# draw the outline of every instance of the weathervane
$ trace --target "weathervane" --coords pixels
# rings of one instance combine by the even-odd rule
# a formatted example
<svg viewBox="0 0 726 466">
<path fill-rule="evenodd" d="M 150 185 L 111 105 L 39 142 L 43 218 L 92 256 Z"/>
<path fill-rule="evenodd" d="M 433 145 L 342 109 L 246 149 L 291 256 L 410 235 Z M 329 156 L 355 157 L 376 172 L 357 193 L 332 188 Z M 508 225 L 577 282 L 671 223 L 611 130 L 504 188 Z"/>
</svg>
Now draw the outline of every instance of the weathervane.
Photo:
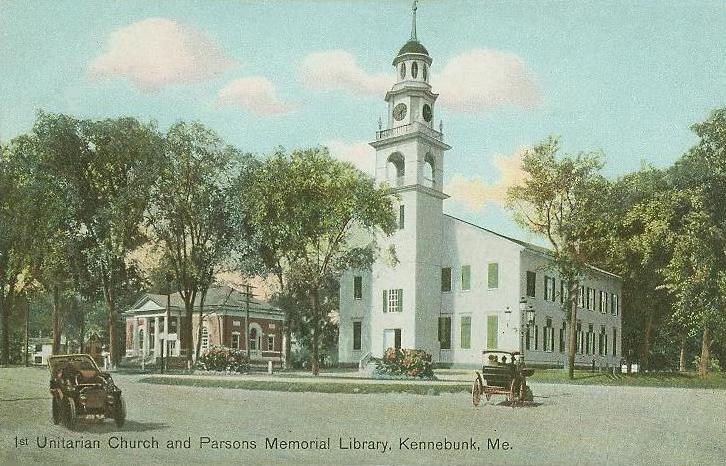
<svg viewBox="0 0 726 466">
<path fill-rule="evenodd" d="M 417 4 L 417 0 L 413 0 L 412 11 L 412 25 L 411 36 L 411 40 L 416 41 L 417 41 L 416 26 L 416 18 Z"/>
</svg>

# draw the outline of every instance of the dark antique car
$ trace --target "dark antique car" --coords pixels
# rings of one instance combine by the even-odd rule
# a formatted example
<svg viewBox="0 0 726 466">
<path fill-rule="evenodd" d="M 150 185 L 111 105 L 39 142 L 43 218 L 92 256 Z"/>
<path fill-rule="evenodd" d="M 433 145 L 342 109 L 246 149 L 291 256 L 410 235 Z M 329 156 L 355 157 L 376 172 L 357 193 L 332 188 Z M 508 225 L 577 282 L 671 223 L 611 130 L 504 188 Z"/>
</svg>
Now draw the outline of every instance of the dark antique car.
<svg viewBox="0 0 726 466">
<path fill-rule="evenodd" d="M 472 399 L 474 406 L 479 406 L 482 393 L 488 401 L 494 395 L 504 395 L 513 407 L 515 402 L 533 401 L 532 393 L 526 382 L 526 378 L 534 373 L 533 369 L 525 367 L 521 355 L 517 352 L 495 351 L 483 351 L 483 365 L 481 373 L 477 372 L 472 388 Z"/>
<path fill-rule="evenodd" d="M 86 354 L 50 356 L 48 365 L 51 377 L 50 382 L 50 392 L 52 396 L 52 419 L 55 424 L 63 423 L 68 428 L 74 428 L 79 418 L 91 416 L 103 418 L 112 418 L 119 427 L 123 426 L 126 416 L 126 407 L 121 391 L 114 383 L 109 373 L 101 371 L 91 356 Z"/>
</svg>

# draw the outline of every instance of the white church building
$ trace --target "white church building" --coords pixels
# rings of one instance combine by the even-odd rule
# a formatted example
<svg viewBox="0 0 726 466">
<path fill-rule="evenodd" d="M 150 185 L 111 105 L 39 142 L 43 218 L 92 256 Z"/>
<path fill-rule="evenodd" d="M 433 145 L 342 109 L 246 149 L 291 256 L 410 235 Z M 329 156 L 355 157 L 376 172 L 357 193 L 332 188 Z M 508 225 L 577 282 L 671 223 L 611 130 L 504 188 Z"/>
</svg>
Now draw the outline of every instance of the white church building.
<svg viewBox="0 0 726 466">
<path fill-rule="evenodd" d="M 521 352 L 529 365 L 562 366 L 566 360 L 568 333 L 565 313 L 562 309 L 564 285 L 557 272 L 549 250 L 492 231 L 445 214 L 442 203 L 449 197 L 443 192 L 444 153 L 451 148 L 433 124 L 437 97 L 430 85 L 432 58 L 416 36 L 416 13 L 414 8 L 411 38 L 401 48 L 393 62 L 398 79 L 384 97 L 388 107 L 387 126 L 378 131 L 372 145 L 376 151 L 376 181 L 389 185 L 398 198 L 397 212 L 399 228 L 392 236 L 378 240 L 382 252 L 392 245 L 395 249 L 396 261 L 380 259 L 368 271 L 346 271 L 340 281 L 339 362 L 353 364 L 370 357 L 381 357 L 388 347 L 423 349 L 432 354 L 435 362 L 456 365 L 477 365 L 482 363 L 482 350 L 495 349 Z M 621 310 L 622 280 L 615 275 L 592 266 L 581 283 L 577 319 L 577 365 L 612 366 L 619 363 L 621 355 Z"/>
</svg>

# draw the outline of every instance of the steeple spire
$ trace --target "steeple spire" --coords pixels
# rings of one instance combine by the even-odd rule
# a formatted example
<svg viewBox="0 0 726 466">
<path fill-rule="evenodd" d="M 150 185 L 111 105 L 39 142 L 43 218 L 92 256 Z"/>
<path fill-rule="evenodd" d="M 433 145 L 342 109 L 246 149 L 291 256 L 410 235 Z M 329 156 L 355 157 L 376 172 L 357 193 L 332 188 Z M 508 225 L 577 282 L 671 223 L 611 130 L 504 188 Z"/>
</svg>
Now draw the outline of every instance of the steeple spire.
<svg viewBox="0 0 726 466">
<path fill-rule="evenodd" d="M 415 41 L 417 41 L 416 24 L 416 22 L 417 0 L 413 0 L 412 11 L 412 24 L 411 35 L 410 40 Z"/>
</svg>

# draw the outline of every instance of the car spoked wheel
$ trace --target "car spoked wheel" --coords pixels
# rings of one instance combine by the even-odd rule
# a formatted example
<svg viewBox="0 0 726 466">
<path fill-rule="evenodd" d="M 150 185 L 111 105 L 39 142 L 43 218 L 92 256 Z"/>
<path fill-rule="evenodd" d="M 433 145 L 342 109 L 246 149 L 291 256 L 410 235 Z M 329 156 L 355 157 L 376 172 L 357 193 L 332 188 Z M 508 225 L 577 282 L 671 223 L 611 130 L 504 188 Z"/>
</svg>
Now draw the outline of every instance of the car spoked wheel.
<svg viewBox="0 0 726 466">
<path fill-rule="evenodd" d="M 67 428 L 71 429 L 75 429 L 78 419 L 76 404 L 72 398 L 68 397 L 65 404 L 65 424 Z"/>
<path fill-rule="evenodd" d="M 58 425 L 62 420 L 62 418 L 61 407 L 58 399 L 54 396 L 52 399 L 52 418 L 53 424 Z"/>
<path fill-rule="evenodd" d="M 116 404 L 115 409 L 114 419 L 117 427 L 123 427 L 126 419 L 126 406 L 124 398 L 119 394 Z"/>
</svg>

